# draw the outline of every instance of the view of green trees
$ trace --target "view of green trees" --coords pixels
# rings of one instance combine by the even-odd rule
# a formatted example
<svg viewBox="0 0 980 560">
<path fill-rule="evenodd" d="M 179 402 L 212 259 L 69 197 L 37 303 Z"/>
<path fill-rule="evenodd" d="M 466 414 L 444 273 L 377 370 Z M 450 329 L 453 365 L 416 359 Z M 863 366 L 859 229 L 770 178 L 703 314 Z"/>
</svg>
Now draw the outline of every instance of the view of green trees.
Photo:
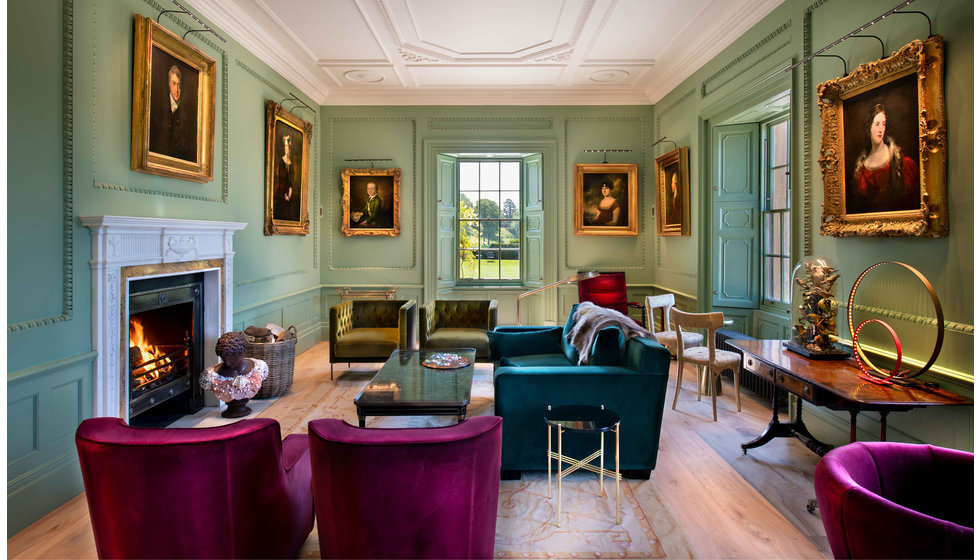
<svg viewBox="0 0 980 560">
<path fill-rule="evenodd" d="M 502 205 L 488 198 L 480 198 L 475 203 L 464 192 L 460 195 L 459 220 L 460 278 L 473 280 L 482 279 L 520 279 L 520 214 L 517 203 L 510 197 L 505 198 Z M 506 193 L 492 193 L 506 196 Z"/>
</svg>

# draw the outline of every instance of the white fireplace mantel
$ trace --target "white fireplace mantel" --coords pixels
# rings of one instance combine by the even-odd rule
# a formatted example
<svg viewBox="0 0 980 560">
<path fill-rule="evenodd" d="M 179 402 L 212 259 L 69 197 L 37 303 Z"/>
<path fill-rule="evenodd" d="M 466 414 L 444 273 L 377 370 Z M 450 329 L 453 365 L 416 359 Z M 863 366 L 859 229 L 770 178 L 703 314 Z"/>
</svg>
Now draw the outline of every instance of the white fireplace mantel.
<svg viewBox="0 0 980 560">
<path fill-rule="evenodd" d="M 121 340 L 121 320 L 128 315 L 129 282 L 136 279 L 185 273 L 186 269 L 174 272 L 176 263 L 190 263 L 190 271 L 204 273 L 204 348 L 212 347 L 221 333 L 230 330 L 232 324 L 233 262 L 233 233 L 246 227 L 246 223 L 121 216 L 80 216 L 80 222 L 92 230 L 92 317 L 93 347 L 98 353 L 95 363 L 93 386 L 93 415 L 128 418 L 128 371 L 124 371 L 121 351 L 128 342 Z M 123 268 L 161 264 L 159 268 L 148 266 L 144 275 L 123 277 Z"/>
</svg>

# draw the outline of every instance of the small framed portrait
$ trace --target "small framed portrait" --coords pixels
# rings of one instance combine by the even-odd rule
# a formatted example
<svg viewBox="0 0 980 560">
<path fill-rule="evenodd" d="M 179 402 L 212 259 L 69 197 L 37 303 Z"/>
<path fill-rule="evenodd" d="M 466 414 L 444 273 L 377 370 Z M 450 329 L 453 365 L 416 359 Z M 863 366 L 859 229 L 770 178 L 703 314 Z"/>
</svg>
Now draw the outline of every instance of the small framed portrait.
<svg viewBox="0 0 980 560">
<path fill-rule="evenodd" d="M 343 168 L 341 173 L 343 184 L 342 209 L 343 214 L 341 230 L 344 236 L 383 236 L 396 237 L 400 235 L 400 168 L 382 169 L 363 169 Z"/>
<path fill-rule="evenodd" d="M 275 101 L 267 99 L 266 104 L 265 235 L 306 235 L 309 231 L 308 195 L 309 189 L 309 166 L 312 125 L 292 114 Z"/>
<path fill-rule="evenodd" d="M 657 206 L 657 231 L 659 236 L 690 236 L 690 230 L 689 152 L 689 147 L 679 147 L 656 158 Z"/>
<path fill-rule="evenodd" d="M 832 236 L 919 236 L 938 237 L 948 235 L 948 216 L 946 194 L 946 125 L 943 68 L 943 42 L 941 36 L 932 36 L 924 41 L 914 40 L 886 58 L 861 65 L 847 76 L 822 83 L 817 88 L 822 124 L 820 163 L 824 186 L 824 207 L 820 234 Z"/>
<path fill-rule="evenodd" d="M 205 183 L 213 180 L 215 82 L 215 61 L 177 35 L 148 18 L 136 14 L 134 48 L 134 71 L 131 149 L 131 170 Z"/>
<path fill-rule="evenodd" d="M 638 164 L 575 164 L 574 209 L 574 236 L 638 236 Z"/>
</svg>

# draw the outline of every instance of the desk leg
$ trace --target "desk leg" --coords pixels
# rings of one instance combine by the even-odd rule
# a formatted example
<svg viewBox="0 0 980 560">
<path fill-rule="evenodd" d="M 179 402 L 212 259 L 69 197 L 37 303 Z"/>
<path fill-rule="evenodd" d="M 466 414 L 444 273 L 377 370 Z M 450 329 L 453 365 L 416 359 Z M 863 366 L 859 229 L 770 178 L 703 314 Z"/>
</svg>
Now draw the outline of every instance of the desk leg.
<svg viewBox="0 0 980 560">
<path fill-rule="evenodd" d="M 366 415 L 358 414 L 358 423 L 360 428 L 365 428 L 366 426 Z"/>
<path fill-rule="evenodd" d="M 880 441 L 886 441 L 886 418 L 888 411 L 883 410 L 879 412 L 880 416 Z"/>
<path fill-rule="evenodd" d="M 849 411 L 850 415 L 850 423 L 849 442 L 853 444 L 856 440 L 856 424 L 858 411 L 856 410 Z"/>
<path fill-rule="evenodd" d="M 747 450 L 763 445 L 777 437 L 795 437 L 805 444 L 809 449 L 822 456 L 834 447 L 818 440 L 811 434 L 803 423 L 802 414 L 802 399 L 797 398 L 796 411 L 796 418 L 794 422 L 780 422 L 778 417 L 779 411 L 778 405 L 779 389 L 774 386 L 773 391 L 772 404 L 773 416 L 765 432 L 755 439 L 747 443 L 741 444 L 743 454 L 747 454 Z"/>
</svg>

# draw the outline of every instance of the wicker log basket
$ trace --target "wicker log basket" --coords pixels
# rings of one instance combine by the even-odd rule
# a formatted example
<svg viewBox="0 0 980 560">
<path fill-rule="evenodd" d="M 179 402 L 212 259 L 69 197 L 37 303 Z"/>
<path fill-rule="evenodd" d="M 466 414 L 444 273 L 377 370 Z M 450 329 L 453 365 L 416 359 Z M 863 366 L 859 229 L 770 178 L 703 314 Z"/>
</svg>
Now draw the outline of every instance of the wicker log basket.
<svg viewBox="0 0 980 560">
<path fill-rule="evenodd" d="M 282 341 L 274 342 L 253 342 L 249 339 L 244 356 L 263 360 L 267 363 L 269 371 L 268 377 L 264 380 L 260 389 L 253 399 L 260 399 L 277 397 L 286 393 L 291 387 L 293 381 L 295 357 L 295 348 L 297 340 L 297 332 L 295 326 L 289 326 Z"/>
</svg>

